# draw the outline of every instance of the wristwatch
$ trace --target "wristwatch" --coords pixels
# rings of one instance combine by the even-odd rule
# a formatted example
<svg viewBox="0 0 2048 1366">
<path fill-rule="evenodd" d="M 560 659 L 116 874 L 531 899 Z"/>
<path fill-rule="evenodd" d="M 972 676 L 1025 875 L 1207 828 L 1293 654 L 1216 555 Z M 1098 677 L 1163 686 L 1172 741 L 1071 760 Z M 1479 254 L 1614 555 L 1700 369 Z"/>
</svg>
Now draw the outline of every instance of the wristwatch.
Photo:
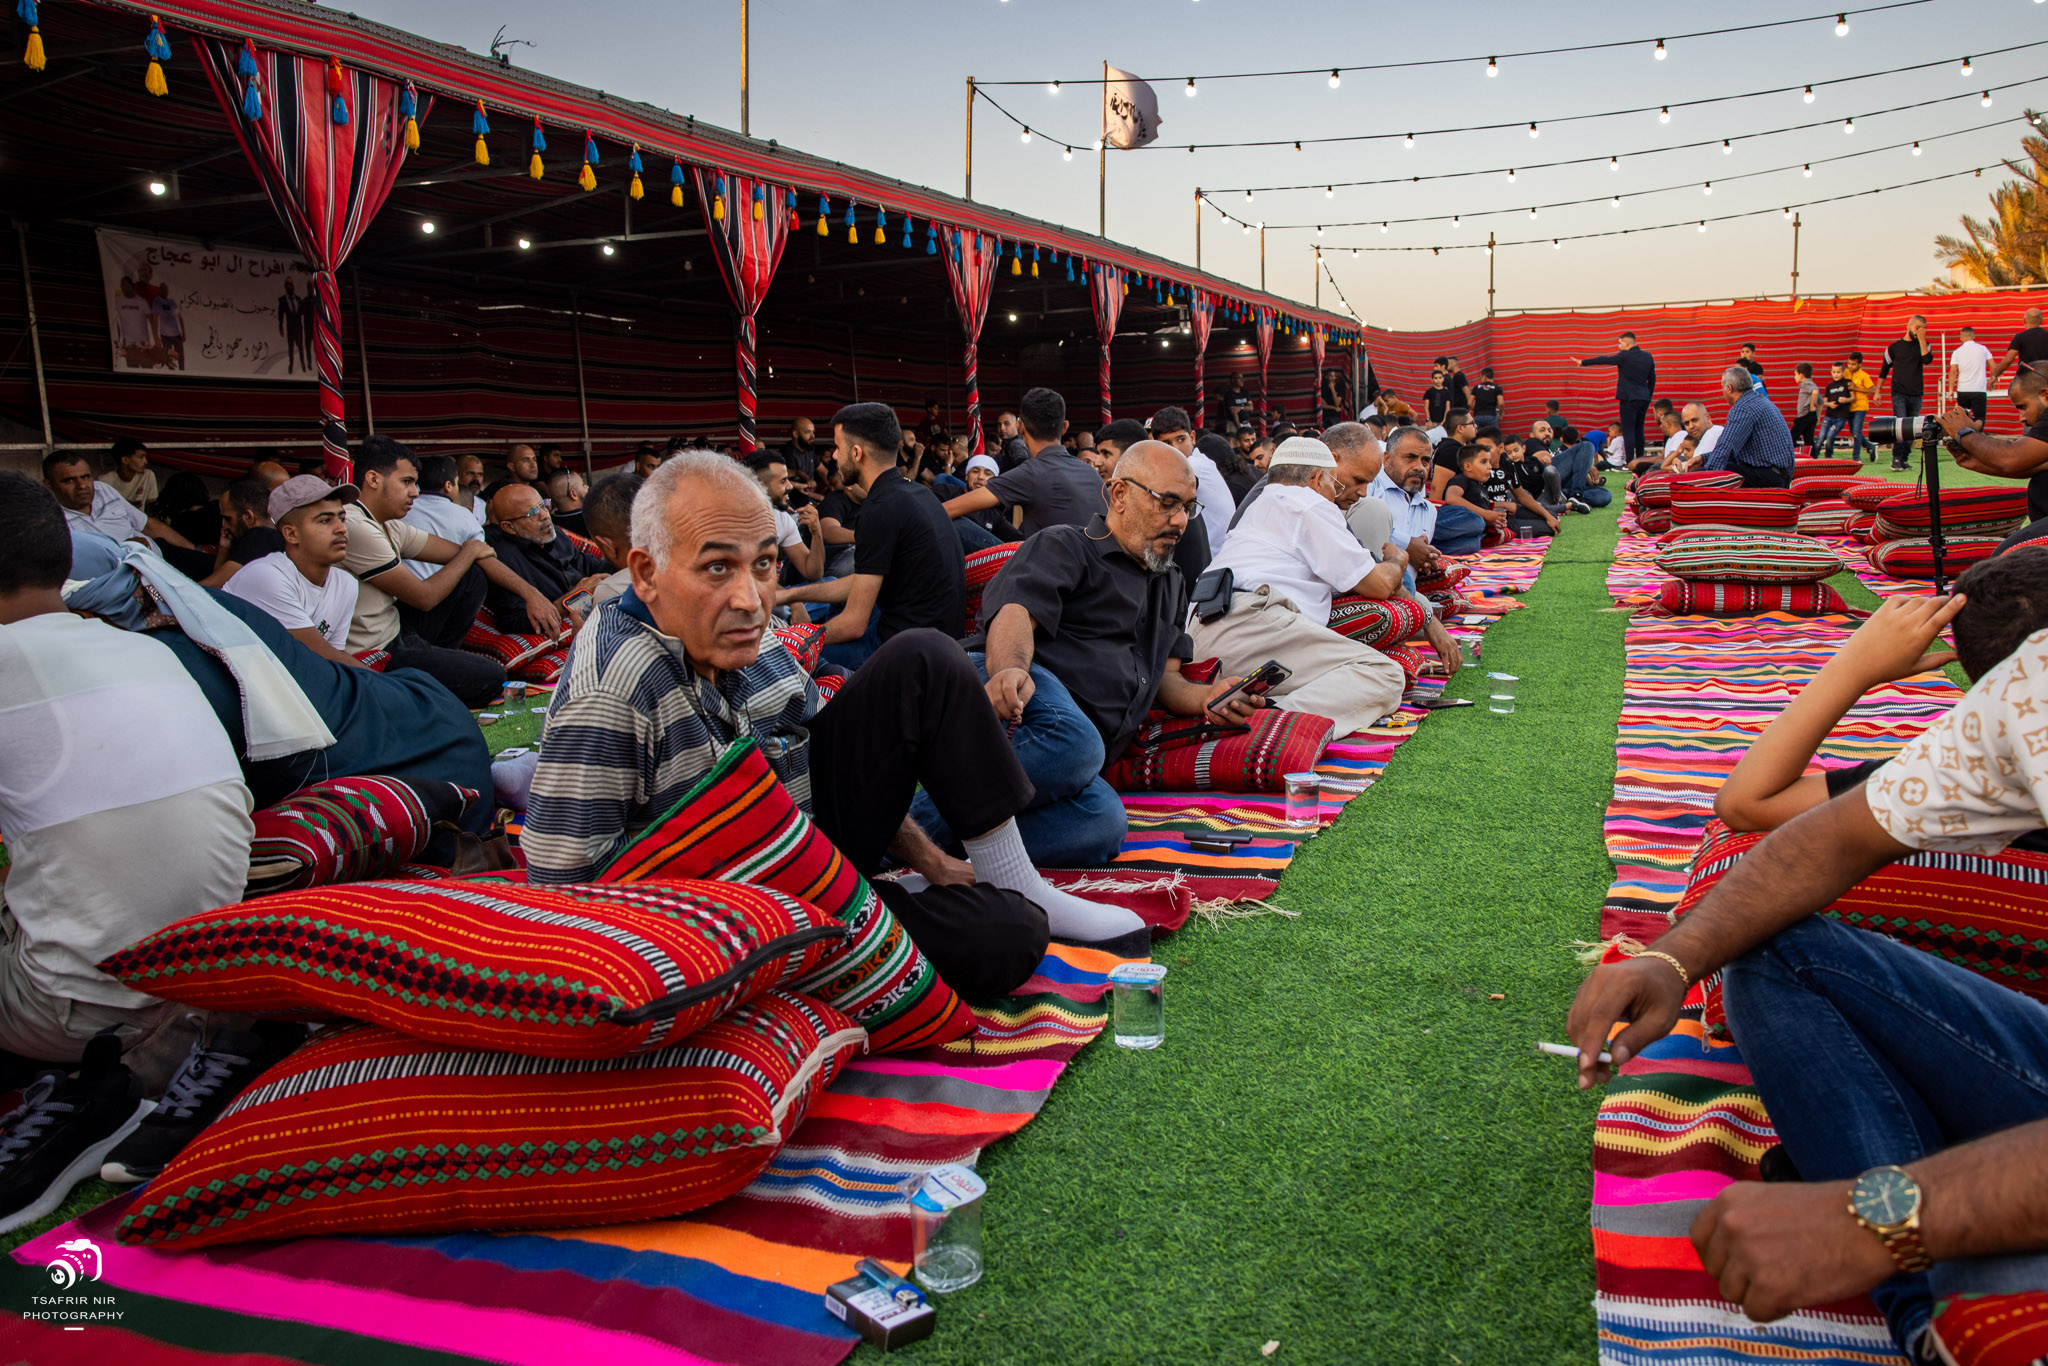
<svg viewBox="0 0 2048 1366">
<path fill-rule="evenodd" d="M 1856 1221 L 1879 1238 L 1901 1271 L 1912 1273 L 1925 1272 L 1933 1265 L 1922 1244 L 1920 1234 L 1921 1188 L 1907 1172 L 1894 1164 L 1865 1171 L 1852 1185 L 1847 1210 Z"/>
</svg>

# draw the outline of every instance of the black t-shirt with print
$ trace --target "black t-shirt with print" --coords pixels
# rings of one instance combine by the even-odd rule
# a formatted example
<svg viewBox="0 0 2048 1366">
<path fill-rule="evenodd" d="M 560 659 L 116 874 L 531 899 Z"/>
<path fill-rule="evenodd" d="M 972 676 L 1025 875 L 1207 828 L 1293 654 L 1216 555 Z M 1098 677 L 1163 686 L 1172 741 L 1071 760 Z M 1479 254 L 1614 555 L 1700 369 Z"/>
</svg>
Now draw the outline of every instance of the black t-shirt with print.
<svg viewBox="0 0 2048 1366">
<path fill-rule="evenodd" d="M 1546 487 L 1545 472 L 1548 466 L 1541 460 L 1530 455 L 1518 460 L 1504 461 L 1501 471 L 1514 485 L 1540 501 Z"/>
<path fill-rule="evenodd" d="M 1482 509 L 1490 509 L 1493 505 L 1493 499 L 1486 483 L 1465 474 L 1460 473 L 1451 479 L 1447 489 L 1457 489 L 1469 503 Z"/>
<path fill-rule="evenodd" d="M 1517 506 L 1512 494 L 1516 480 L 1504 464 L 1489 471 L 1485 484 L 1486 491 L 1490 499 L 1497 503 L 1508 503 L 1511 508 Z"/>
<path fill-rule="evenodd" d="M 1847 378 L 1842 379 L 1830 379 L 1824 387 L 1823 395 L 1829 416 L 1845 418 L 1852 412 L 1854 392 Z"/>
<path fill-rule="evenodd" d="M 1451 393 L 1449 389 L 1442 387 L 1431 387 L 1424 391 L 1422 397 L 1425 403 L 1430 422 L 1433 425 L 1442 423 L 1450 405 Z"/>
<path fill-rule="evenodd" d="M 1472 387 L 1472 410 L 1475 416 L 1482 419 L 1493 418 L 1497 416 L 1504 393 L 1500 385 L 1491 380 L 1482 380 Z"/>
</svg>

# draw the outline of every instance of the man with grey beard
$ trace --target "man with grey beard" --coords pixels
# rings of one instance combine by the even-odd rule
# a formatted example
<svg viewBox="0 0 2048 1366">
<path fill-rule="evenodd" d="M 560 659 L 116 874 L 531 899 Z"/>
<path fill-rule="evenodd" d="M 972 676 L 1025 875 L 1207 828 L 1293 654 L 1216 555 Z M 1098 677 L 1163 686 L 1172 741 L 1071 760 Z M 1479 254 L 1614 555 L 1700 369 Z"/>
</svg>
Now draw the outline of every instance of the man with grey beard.
<svg viewBox="0 0 2048 1366">
<path fill-rule="evenodd" d="M 490 501 L 486 540 L 503 565 L 580 624 L 584 610 L 564 600 L 582 589 L 596 589 L 612 569 L 602 557 L 583 550 L 558 533 L 538 492 L 531 485 L 512 481 L 501 488 Z M 494 583 L 484 599 L 498 630 L 522 635 L 533 632 L 523 597 Z"/>
<path fill-rule="evenodd" d="M 1094 866 L 1114 858 L 1125 832 L 1125 809 L 1100 773 L 1121 757 L 1151 708 L 1186 716 L 1203 715 L 1237 680 L 1231 677 L 1200 685 L 1181 677 L 1180 664 L 1194 657 L 1186 629 L 1190 588 L 1175 565 L 1175 553 L 1193 511 L 1198 485 L 1185 457 L 1165 443 L 1144 440 L 1125 448 L 1104 488 L 1108 509 L 1082 526 L 1050 526 L 1025 540 L 983 594 L 984 632 L 964 643 L 1000 720 L 1013 726 L 1012 745 L 1035 791 L 1034 803 L 1015 817 L 1027 848 L 1039 866 Z M 1254 703 L 1242 694 L 1216 706 L 1211 719 L 1226 725 L 1243 725 Z M 951 840 L 934 807 L 921 796 L 911 813 L 942 846 Z"/>
</svg>

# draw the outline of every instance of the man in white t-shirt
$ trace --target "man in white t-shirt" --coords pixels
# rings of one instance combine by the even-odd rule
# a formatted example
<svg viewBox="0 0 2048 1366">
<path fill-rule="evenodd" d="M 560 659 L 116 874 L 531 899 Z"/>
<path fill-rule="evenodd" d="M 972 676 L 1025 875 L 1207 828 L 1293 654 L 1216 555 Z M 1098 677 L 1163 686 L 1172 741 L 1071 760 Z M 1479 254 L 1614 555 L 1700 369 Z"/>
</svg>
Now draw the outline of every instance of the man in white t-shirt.
<svg viewBox="0 0 2048 1366">
<path fill-rule="evenodd" d="M 1713 424 L 1704 405 L 1695 402 L 1686 404 L 1681 411 L 1681 427 L 1692 440 L 1692 468 L 1699 468 L 1705 457 L 1713 451 L 1723 431 L 1721 426 Z"/>
<path fill-rule="evenodd" d="M 1266 487 L 1211 561 L 1210 569 L 1231 569 L 1235 587 L 1229 611 L 1211 622 L 1197 620 L 1192 629 L 1197 658 L 1218 657 L 1224 674 L 1249 675 L 1271 659 L 1293 670 L 1290 677 L 1267 692 L 1277 706 L 1329 717 L 1340 737 L 1371 724 L 1397 707 L 1406 680 L 1400 666 L 1379 652 L 1328 629 L 1333 594 L 1356 593 L 1383 599 L 1401 588 L 1407 557 L 1397 549 L 1377 565 L 1349 528 L 1335 501 L 1336 458 L 1324 442 L 1299 436 L 1282 442 L 1269 463 Z"/>
<path fill-rule="evenodd" d="M 330 488 L 319 476 L 300 474 L 270 493 L 269 512 L 287 548 L 247 563 L 228 580 L 223 590 L 264 610 L 315 653 L 345 665 L 361 664 L 348 649 L 349 634 L 359 595 L 359 582 L 341 566 L 347 556 L 349 537 L 345 509 L 359 500 L 359 492 L 352 483 Z"/>
<path fill-rule="evenodd" d="M 1170 405 L 1153 415 L 1148 424 L 1150 438 L 1173 447 L 1187 460 L 1197 482 L 1200 514 L 1209 543 L 1213 547 L 1221 545 L 1236 514 L 1236 501 L 1220 470 L 1211 458 L 1197 448 L 1193 423 L 1185 409 Z"/>
<path fill-rule="evenodd" d="M 1988 404 L 1988 370 L 1994 358 L 1990 350 L 1975 340 L 1975 329 L 1966 327 L 1960 330 L 1961 342 L 1950 354 L 1949 376 L 1955 395 L 1956 404 L 1971 413 L 1980 425 L 1987 420 Z"/>
<path fill-rule="evenodd" d="M 252 840 L 250 800 L 232 743 L 199 687 L 163 643 L 67 612 L 61 594 L 73 554 L 70 531 L 51 495 L 17 472 L 0 474 L 0 818 L 11 862 L 0 905 L 0 1050 L 56 1065 L 25 1088 L 24 1108 L 0 1119 L 0 1231 L 51 1210 L 142 1116 L 141 1100 L 167 1082 L 184 1009 L 137 992 L 98 970 L 98 963 L 182 917 L 241 899 Z"/>
<path fill-rule="evenodd" d="M 815 505 L 808 505 L 792 513 L 788 504 L 789 479 L 786 462 L 774 453 L 758 453 L 746 462 L 767 493 L 776 525 L 780 556 L 797 583 L 815 582 L 824 575 L 825 546 Z"/>
</svg>

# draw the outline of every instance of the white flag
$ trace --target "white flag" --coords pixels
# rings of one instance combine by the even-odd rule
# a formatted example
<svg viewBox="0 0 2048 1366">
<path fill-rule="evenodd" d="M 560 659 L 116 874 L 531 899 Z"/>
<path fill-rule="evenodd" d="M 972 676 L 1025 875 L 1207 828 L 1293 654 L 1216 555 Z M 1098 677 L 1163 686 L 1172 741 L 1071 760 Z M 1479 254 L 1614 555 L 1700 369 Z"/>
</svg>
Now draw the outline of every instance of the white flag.
<svg viewBox="0 0 2048 1366">
<path fill-rule="evenodd" d="M 1141 148 L 1157 140 L 1161 122 L 1155 93 L 1149 84 L 1127 72 L 1109 67 L 1104 85 L 1102 117 L 1103 139 L 1107 146 L 1125 150 Z"/>
</svg>

